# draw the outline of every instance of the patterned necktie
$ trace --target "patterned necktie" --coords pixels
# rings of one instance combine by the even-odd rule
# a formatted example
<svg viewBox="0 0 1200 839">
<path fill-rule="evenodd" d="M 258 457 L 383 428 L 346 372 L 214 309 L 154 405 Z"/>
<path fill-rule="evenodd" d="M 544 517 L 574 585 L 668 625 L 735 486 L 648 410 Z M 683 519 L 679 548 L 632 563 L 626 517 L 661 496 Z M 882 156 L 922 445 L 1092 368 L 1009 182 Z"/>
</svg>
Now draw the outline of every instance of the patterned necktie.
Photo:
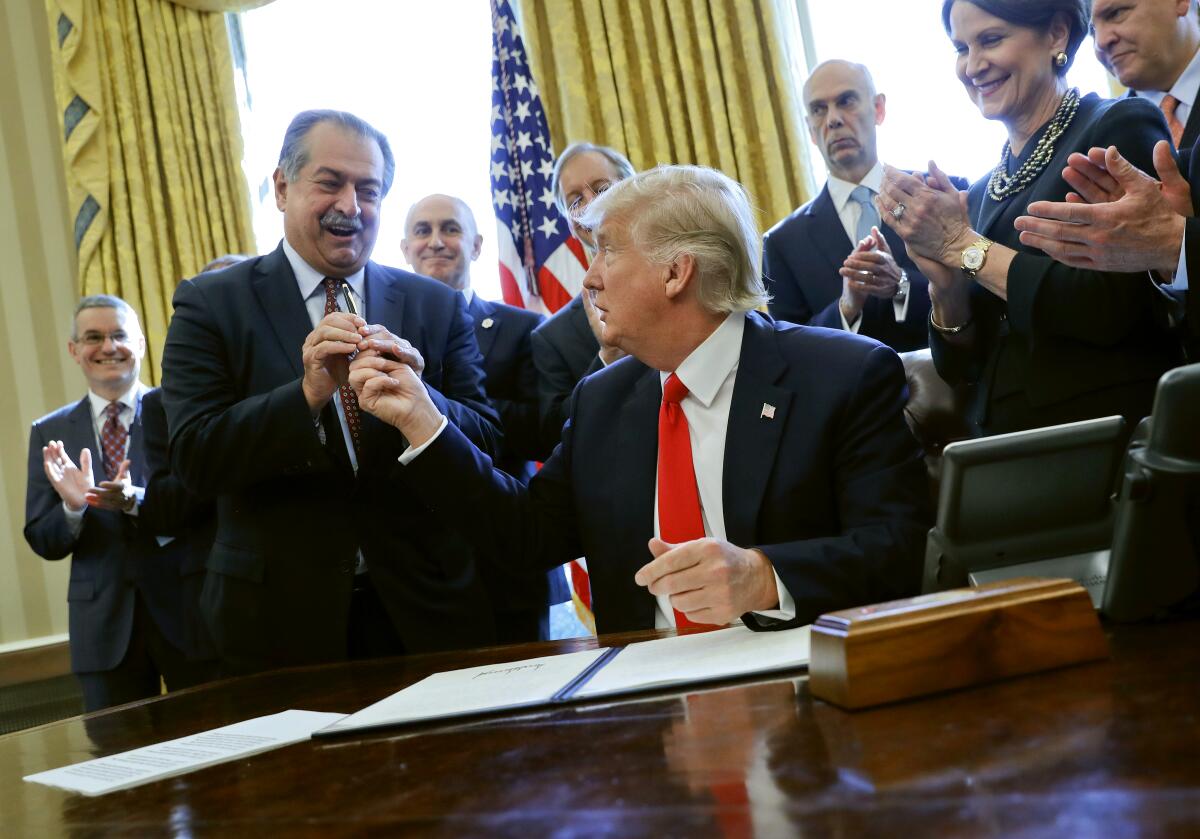
<svg viewBox="0 0 1200 839">
<path fill-rule="evenodd" d="M 1160 102 L 1160 106 L 1165 116 L 1172 139 L 1174 145 L 1178 148 L 1184 131 L 1184 126 L 1179 120 L 1176 115 L 1176 111 L 1181 101 L 1168 93 Z"/>
<path fill-rule="evenodd" d="M 339 390 L 346 422 L 357 459 L 361 452 L 360 432 L 361 421 L 356 394 L 351 386 L 347 383 L 340 386 Z M 340 310 L 337 300 L 336 292 L 344 281 L 334 278 L 325 278 L 324 283 L 326 298 L 324 311 L 326 315 Z"/>
<path fill-rule="evenodd" d="M 109 481 L 115 480 L 122 462 L 125 458 L 128 435 L 128 431 L 120 421 L 120 416 L 126 407 L 118 401 L 112 401 L 104 408 L 107 418 L 101 430 L 101 442 L 103 450 L 103 464 L 106 476 Z"/>
<path fill-rule="evenodd" d="M 850 199 L 854 201 L 860 205 L 860 213 L 856 229 L 856 239 L 853 244 L 857 246 L 858 242 L 870 235 L 872 227 L 880 225 L 880 216 L 872 200 L 873 194 L 868 187 L 859 185 L 850 193 Z"/>
<path fill-rule="evenodd" d="M 705 537 L 697 482 L 694 467 L 688 423 L 680 403 L 688 393 L 686 386 L 672 372 L 664 383 L 658 428 L 659 455 L 658 460 L 658 510 L 660 538 L 668 543 L 677 544 Z M 680 629 L 692 627 L 716 628 L 715 626 L 689 621 L 682 611 L 674 610 L 676 627 Z"/>
</svg>

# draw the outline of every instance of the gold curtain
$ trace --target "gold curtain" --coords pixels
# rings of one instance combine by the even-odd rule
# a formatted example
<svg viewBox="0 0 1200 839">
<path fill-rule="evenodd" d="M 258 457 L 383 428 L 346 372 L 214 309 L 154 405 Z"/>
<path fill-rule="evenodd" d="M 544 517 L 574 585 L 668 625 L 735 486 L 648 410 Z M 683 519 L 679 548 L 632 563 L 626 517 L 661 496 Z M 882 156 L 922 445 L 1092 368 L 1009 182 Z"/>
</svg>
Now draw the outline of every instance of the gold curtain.
<svg viewBox="0 0 1200 839">
<path fill-rule="evenodd" d="M 760 225 L 769 226 L 808 200 L 807 148 L 799 101 L 790 74 L 776 0 L 632 0 L 623 4 L 596 0 L 521 0 L 522 32 L 547 113 L 555 149 L 560 151 L 570 142 L 588 140 L 622 149 L 639 170 L 661 163 L 691 163 L 712 166 L 743 183 L 758 209 Z"/>
<path fill-rule="evenodd" d="M 256 3 L 207 0 L 46 0 L 55 62 L 55 85 L 82 294 L 109 293 L 123 297 L 140 313 L 149 344 L 145 370 L 151 382 L 159 382 L 161 351 L 176 284 L 219 254 L 254 250 L 248 189 L 241 169 L 242 147 L 231 54 L 224 15 L 218 11 L 194 11 L 186 6 L 216 9 L 247 7 Z"/>
</svg>

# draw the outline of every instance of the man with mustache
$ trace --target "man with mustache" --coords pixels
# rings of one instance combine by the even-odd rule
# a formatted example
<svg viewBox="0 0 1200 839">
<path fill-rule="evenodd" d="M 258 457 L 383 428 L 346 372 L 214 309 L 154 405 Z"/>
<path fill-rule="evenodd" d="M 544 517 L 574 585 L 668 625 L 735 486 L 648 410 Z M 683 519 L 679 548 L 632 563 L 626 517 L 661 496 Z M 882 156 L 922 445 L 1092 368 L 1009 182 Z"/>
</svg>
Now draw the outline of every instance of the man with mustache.
<svg viewBox="0 0 1200 839">
<path fill-rule="evenodd" d="M 909 258 L 899 237 L 881 222 L 873 200 L 882 183 L 883 169 L 877 154 L 876 128 L 885 118 L 885 96 L 877 92 L 867 67 L 842 60 L 829 60 L 815 68 L 804 87 L 805 120 L 828 169 L 830 177 L 819 196 L 776 225 L 764 236 L 763 273 L 772 300 L 768 308 L 777 319 L 850 331 L 872 337 L 901 352 L 928 346 L 927 320 L 930 307 L 927 281 Z"/>
<path fill-rule="evenodd" d="M 1093 3 L 1091 18 L 1096 55 L 1102 64 L 1134 95 L 1147 99 L 1162 108 L 1176 148 L 1190 148 L 1200 135 L 1200 116 L 1196 116 L 1196 98 L 1200 88 L 1200 13 L 1195 0 L 1097 0 Z"/>
<path fill-rule="evenodd" d="M 413 366 L 431 398 L 463 433 L 491 453 L 498 442 L 497 418 L 483 391 L 480 354 L 463 297 L 433 280 L 368 261 L 378 233 L 380 204 L 393 182 L 395 165 L 386 137 L 352 113 L 307 110 L 294 118 L 286 133 L 274 179 L 277 206 L 283 214 L 284 237 L 276 251 L 179 284 L 164 352 L 164 391 L 174 467 L 193 491 L 217 497 L 217 532 L 200 605 L 226 673 L 247 673 L 279 666 L 483 645 L 496 639 L 491 603 L 471 555 L 427 514 L 419 486 L 407 481 L 395 461 L 406 445 L 402 435 L 360 411 L 347 382 L 348 361 L 355 355 L 387 355 Z"/>
</svg>

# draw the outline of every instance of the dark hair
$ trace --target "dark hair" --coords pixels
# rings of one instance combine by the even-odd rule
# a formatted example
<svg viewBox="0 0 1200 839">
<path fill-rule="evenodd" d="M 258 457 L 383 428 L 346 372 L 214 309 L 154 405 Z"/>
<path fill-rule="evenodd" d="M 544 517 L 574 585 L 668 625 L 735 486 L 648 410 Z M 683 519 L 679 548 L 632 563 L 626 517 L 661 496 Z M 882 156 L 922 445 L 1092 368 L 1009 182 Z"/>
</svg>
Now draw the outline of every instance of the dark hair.
<svg viewBox="0 0 1200 839">
<path fill-rule="evenodd" d="M 381 150 L 384 166 L 382 192 L 385 197 L 394 181 L 395 161 L 386 136 L 364 120 L 347 112 L 326 109 L 303 111 L 295 116 L 286 130 L 278 164 L 287 182 L 292 183 L 308 161 L 308 149 L 303 140 L 312 128 L 323 122 L 332 122 L 347 129 L 364 138 L 374 140 Z"/>
<path fill-rule="evenodd" d="M 942 20 L 946 32 L 950 35 L 950 12 L 955 2 L 968 2 L 986 12 L 1009 23 L 1042 32 L 1048 31 L 1055 19 L 1060 16 L 1066 19 L 1069 27 L 1068 43 L 1065 50 L 1068 60 L 1064 66 L 1055 68 L 1060 75 L 1064 75 L 1073 62 L 1077 50 L 1088 33 L 1091 10 L 1091 0 L 944 0 L 942 8 Z"/>
</svg>

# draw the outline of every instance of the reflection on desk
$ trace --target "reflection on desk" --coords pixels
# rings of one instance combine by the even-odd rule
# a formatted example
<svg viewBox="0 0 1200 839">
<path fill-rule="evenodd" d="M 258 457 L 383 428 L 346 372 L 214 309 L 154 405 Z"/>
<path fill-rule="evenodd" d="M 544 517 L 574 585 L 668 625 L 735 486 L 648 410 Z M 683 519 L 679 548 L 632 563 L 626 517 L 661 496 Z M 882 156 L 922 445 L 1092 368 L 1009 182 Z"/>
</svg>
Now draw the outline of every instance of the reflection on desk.
<svg viewBox="0 0 1200 839">
<path fill-rule="evenodd" d="M 624 836 L 764 836 L 977 835 L 1141 836 L 1195 833 L 1200 813 L 1200 621 L 1110 628 L 1113 659 L 856 713 L 811 700 L 804 678 L 782 678 L 589 704 L 465 725 L 444 725 L 302 744 L 101 798 L 86 798 L 20 781 L 28 774 L 290 708 L 340 712 L 361 708 L 435 671 L 593 647 L 591 639 L 285 670 L 232 680 L 0 737 L 0 811 L 5 835 L 196 834 L 541 836 L 553 833 Z M 662 632 L 603 637 L 601 644 L 628 643 Z"/>
</svg>

